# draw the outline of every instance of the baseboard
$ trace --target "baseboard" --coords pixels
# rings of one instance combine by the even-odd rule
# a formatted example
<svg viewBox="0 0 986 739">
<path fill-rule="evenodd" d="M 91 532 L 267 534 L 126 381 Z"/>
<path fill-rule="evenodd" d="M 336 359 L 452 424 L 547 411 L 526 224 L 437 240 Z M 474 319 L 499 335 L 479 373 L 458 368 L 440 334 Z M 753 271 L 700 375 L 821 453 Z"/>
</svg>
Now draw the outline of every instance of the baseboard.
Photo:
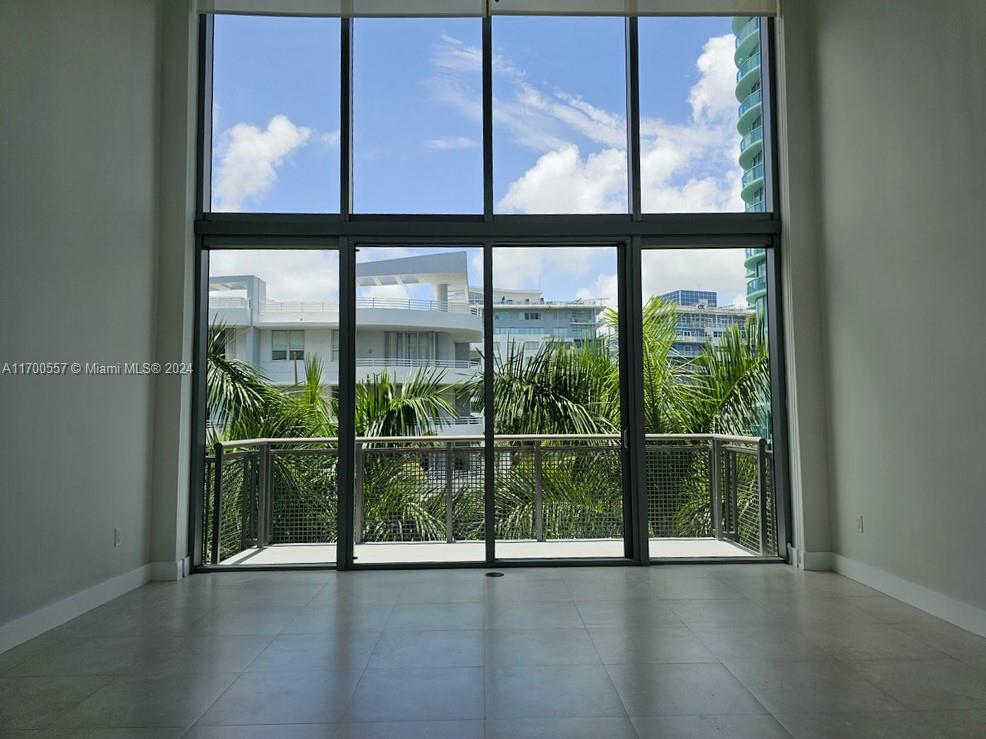
<svg viewBox="0 0 986 739">
<path fill-rule="evenodd" d="M 973 633 L 986 637 L 986 610 L 974 606 L 905 579 L 881 569 L 838 554 L 833 554 L 833 568 L 841 574 Z"/>
<path fill-rule="evenodd" d="M 150 580 L 155 581 L 173 581 L 180 580 L 190 572 L 190 558 L 185 558 L 180 560 L 159 562 L 151 562 L 149 566 Z"/>
<path fill-rule="evenodd" d="M 150 579 L 150 565 L 145 565 L 109 579 L 24 615 L 0 626 L 0 653 L 8 650 L 120 596 L 145 584 Z"/>
<path fill-rule="evenodd" d="M 831 552 L 827 551 L 813 551 L 795 550 L 796 558 L 795 564 L 801 569 L 811 571 L 828 571 L 833 569 L 833 556 Z"/>
</svg>

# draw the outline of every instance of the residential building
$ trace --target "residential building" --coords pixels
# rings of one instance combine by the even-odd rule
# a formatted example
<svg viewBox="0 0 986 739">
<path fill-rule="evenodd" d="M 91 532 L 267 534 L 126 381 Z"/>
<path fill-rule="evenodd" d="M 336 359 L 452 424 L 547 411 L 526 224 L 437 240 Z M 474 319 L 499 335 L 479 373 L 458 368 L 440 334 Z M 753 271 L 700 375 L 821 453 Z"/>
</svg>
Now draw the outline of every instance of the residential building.
<svg viewBox="0 0 986 739">
<path fill-rule="evenodd" d="M 717 304 L 717 293 L 711 291 L 689 290 L 680 289 L 660 295 L 662 299 L 678 306 L 678 315 L 677 336 L 672 350 L 678 358 L 691 359 L 699 355 L 707 344 L 717 344 L 724 333 L 732 327 L 745 325 L 754 310 L 729 306 L 720 308 Z"/>
<path fill-rule="evenodd" d="M 743 169 L 741 194 L 746 212 L 762 212 L 765 208 L 765 180 L 763 134 L 763 108 L 761 62 L 761 24 L 763 20 L 759 17 L 739 16 L 733 19 L 732 26 L 735 37 L 734 61 L 737 68 L 735 94 L 739 102 L 737 128 L 741 136 L 739 162 Z M 750 307 L 762 312 L 766 311 L 766 251 L 762 249 L 747 249 L 745 265 L 748 279 L 747 300 Z"/>
</svg>

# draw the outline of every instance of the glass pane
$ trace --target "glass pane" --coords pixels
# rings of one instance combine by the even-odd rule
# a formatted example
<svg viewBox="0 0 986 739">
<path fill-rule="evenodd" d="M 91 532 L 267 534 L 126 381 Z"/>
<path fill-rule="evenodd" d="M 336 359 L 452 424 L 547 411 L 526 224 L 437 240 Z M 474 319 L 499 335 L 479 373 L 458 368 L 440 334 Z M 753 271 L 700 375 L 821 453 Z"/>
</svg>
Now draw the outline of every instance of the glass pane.
<svg viewBox="0 0 986 739">
<path fill-rule="evenodd" d="M 479 561 L 485 560 L 484 471 L 482 396 L 482 251 L 476 247 L 360 247 L 357 255 L 356 354 L 356 416 L 355 551 L 357 563 Z M 478 305 L 469 297 L 480 290 Z"/>
<path fill-rule="evenodd" d="M 493 19 L 494 68 L 493 74 L 494 210 L 501 213 L 622 213 L 627 212 L 625 20 L 613 17 L 497 17 Z"/>
<path fill-rule="evenodd" d="M 396 18 L 354 20 L 353 73 L 354 137 L 354 210 L 365 213 L 479 213 L 483 212 L 481 19 Z"/>
<path fill-rule="evenodd" d="M 248 212 L 338 212 L 340 167 L 339 141 L 340 79 L 340 27 L 338 19 L 215 15 L 212 117 L 213 138 L 211 198 L 213 211 Z"/>
<path fill-rule="evenodd" d="M 766 319 L 767 294 L 765 249 L 646 249 L 642 256 L 643 310 L 643 353 L 646 483 L 651 558 L 776 556 L 776 504 L 773 493 L 770 369 Z"/>
<path fill-rule="evenodd" d="M 731 212 L 763 210 L 763 147 L 760 81 L 759 17 L 647 18 L 639 19 L 639 49 L 641 133 L 641 200 L 643 212 Z"/>
<path fill-rule="evenodd" d="M 203 531 L 204 562 L 211 564 L 244 565 L 331 563 L 336 559 L 337 471 L 337 418 L 338 360 L 332 356 L 331 337 L 338 329 L 338 257 L 333 250 L 238 250 L 210 252 L 208 316 L 209 324 L 206 437 L 207 445 Z M 215 455 L 215 443 L 224 442 L 221 458 Z M 257 442 L 279 438 L 293 441 Z M 220 469 L 218 490 L 216 484 L 217 464 Z M 219 527 L 213 523 L 218 508 Z"/>
<path fill-rule="evenodd" d="M 502 559 L 624 557 L 624 538 L 619 357 L 616 331 L 617 257 L 615 248 L 502 247 L 494 249 L 494 407 L 496 556 Z"/>
</svg>

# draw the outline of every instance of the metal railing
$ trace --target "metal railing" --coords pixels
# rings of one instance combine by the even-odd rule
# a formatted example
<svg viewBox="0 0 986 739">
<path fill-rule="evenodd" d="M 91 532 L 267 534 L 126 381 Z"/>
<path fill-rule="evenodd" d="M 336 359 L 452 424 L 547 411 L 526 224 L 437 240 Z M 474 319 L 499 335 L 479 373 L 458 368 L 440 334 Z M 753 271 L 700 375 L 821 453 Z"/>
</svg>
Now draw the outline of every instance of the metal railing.
<svg viewBox="0 0 986 739">
<path fill-rule="evenodd" d="M 760 67 L 761 61 L 761 54 L 758 52 L 751 56 L 738 66 L 736 77 L 737 82 L 741 80 L 745 75 Z"/>
<path fill-rule="evenodd" d="M 478 316 L 482 309 L 465 302 L 437 301 L 409 299 L 362 297 L 355 300 L 357 308 L 369 309 L 374 308 L 472 314 Z M 261 310 L 265 313 L 286 313 L 309 312 L 334 313 L 339 312 L 339 304 L 335 302 L 305 301 L 268 301 L 263 302 Z M 215 301 L 210 301 L 210 307 L 216 305 Z"/>
<path fill-rule="evenodd" d="M 246 549 L 284 543 L 336 543 L 338 445 L 336 438 L 270 439 L 221 441 L 207 458 L 206 503 L 203 530 L 208 561 L 216 565 Z M 483 435 L 362 437 L 355 439 L 354 542 L 474 542 L 484 538 L 485 460 Z M 624 538 L 623 447 L 620 435 L 499 435 L 494 438 L 495 532 L 497 540 L 561 541 Z M 702 537 L 727 541 L 761 556 L 777 554 L 770 448 L 764 439 L 704 434 L 691 435 L 646 435 L 645 446 L 648 529 L 650 537 Z"/>
<path fill-rule="evenodd" d="M 747 295 L 766 290 L 767 285 L 766 276 L 760 276 L 749 280 L 747 283 Z"/>
<path fill-rule="evenodd" d="M 741 117 L 752 108 L 762 103 L 761 90 L 757 89 L 750 93 L 741 103 L 738 108 L 738 116 Z"/>
<path fill-rule="evenodd" d="M 741 45 L 744 40 L 751 35 L 759 32 L 760 26 L 760 21 L 759 17 L 753 17 L 740 28 L 735 35 L 735 42 L 736 46 Z"/>
<path fill-rule="evenodd" d="M 455 360 L 398 358 L 388 357 L 378 358 L 356 357 L 355 362 L 355 367 L 412 368 L 426 368 L 430 367 L 448 369 L 478 369 L 481 365 L 480 360 Z"/>
<path fill-rule="evenodd" d="M 764 168 L 762 162 L 749 169 L 744 172 L 742 178 L 742 185 L 745 187 L 750 185 L 758 180 L 762 180 L 764 176 Z"/>
<path fill-rule="evenodd" d="M 749 148 L 754 144 L 762 141 L 763 135 L 763 130 L 762 126 L 757 126 L 742 137 L 740 146 L 741 152 Z"/>
</svg>

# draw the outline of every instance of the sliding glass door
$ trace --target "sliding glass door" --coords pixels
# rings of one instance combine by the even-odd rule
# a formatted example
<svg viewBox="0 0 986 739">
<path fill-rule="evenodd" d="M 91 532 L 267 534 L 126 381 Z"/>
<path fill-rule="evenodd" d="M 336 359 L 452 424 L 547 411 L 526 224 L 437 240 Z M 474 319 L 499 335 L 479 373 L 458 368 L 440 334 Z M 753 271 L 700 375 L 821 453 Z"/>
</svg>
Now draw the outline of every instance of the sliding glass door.
<svg viewBox="0 0 986 739">
<path fill-rule="evenodd" d="M 623 409 L 623 382 L 621 374 L 618 257 L 616 246 L 534 246 L 500 246 L 493 249 L 493 290 L 492 297 L 493 351 L 494 511 L 497 559 L 509 560 L 621 558 L 625 556 Z"/>
</svg>

